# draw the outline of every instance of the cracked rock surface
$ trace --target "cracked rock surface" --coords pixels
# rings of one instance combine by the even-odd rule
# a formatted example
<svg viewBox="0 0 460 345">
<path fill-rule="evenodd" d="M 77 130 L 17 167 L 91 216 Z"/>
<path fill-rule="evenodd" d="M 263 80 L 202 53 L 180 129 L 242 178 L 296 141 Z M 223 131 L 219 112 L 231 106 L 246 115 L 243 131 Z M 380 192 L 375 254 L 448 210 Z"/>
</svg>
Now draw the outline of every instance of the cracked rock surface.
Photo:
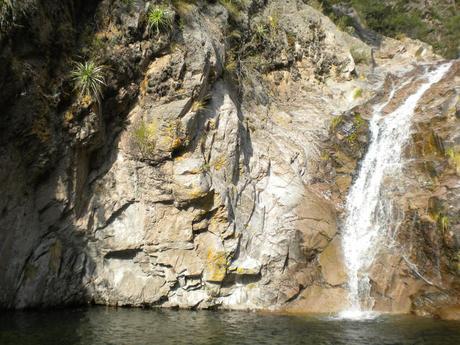
<svg viewBox="0 0 460 345">
<path fill-rule="evenodd" d="M 119 1 L 66 0 L 34 7 L 35 15 L 47 19 L 57 29 L 36 31 L 36 23 L 14 28 L 1 38 L 0 101 L 3 111 L 0 128 L 0 308 L 41 307 L 87 303 L 127 306 L 154 306 L 187 308 L 280 309 L 296 312 L 329 312 L 341 310 L 346 302 L 346 277 L 340 245 L 340 226 L 346 194 L 369 141 L 367 124 L 373 105 L 386 96 L 390 79 L 417 72 L 417 64 L 439 61 L 426 44 L 411 40 L 397 41 L 383 37 L 374 48 L 338 29 L 329 19 L 302 1 L 253 1 L 236 16 L 218 2 L 202 1 L 176 12 L 172 32 L 149 35 L 145 20 L 148 1 L 138 0 L 128 9 Z M 424 248 L 427 256 L 436 243 L 442 245 L 434 254 L 439 260 L 439 281 L 453 302 L 458 294 L 459 261 L 458 176 L 458 73 L 452 72 L 438 89 L 438 100 L 426 100 L 416 121 L 413 170 L 420 177 L 407 184 L 411 194 L 397 197 L 406 208 L 404 222 L 416 218 L 414 229 L 424 235 L 425 243 L 409 230 L 401 231 L 401 241 L 413 244 L 409 256 Z M 438 309 L 427 304 L 427 294 L 435 294 L 442 305 L 440 292 L 413 275 L 397 253 L 386 253 L 385 265 L 393 265 L 372 275 L 381 310 L 396 310 L 403 300 L 406 312 L 416 309 L 434 315 Z M 76 95 L 67 77 L 72 66 L 67 60 L 81 52 L 108 66 L 105 93 L 100 104 Z M 423 201 L 417 196 L 428 185 L 419 181 L 430 176 L 432 197 Z M 351 52 L 358 49 L 372 56 L 372 61 L 354 58 Z M 434 258 L 418 258 L 425 271 L 433 269 Z M 440 216 L 450 216 L 450 224 L 438 235 Z M 435 139 L 425 143 L 428 128 L 440 128 Z M 255 25 L 268 25 L 264 35 L 255 39 Z M 425 170 L 429 154 L 439 158 Z M 444 139 L 452 150 L 438 148 Z M 411 285 L 403 294 L 401 284 Z"/>
</svg>

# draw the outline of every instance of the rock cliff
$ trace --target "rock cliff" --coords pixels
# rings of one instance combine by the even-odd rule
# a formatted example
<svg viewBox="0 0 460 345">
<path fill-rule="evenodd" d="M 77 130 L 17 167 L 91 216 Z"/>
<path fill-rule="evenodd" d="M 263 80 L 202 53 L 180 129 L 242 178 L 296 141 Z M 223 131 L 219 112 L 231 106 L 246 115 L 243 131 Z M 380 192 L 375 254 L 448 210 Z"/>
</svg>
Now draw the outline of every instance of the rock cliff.
<svg viewBox="0 0 460 345">
<path fill-rule="evenodd" d="M 340 30 L 325 16 L 301 1 L 172 1 L 167 7 L 173 18 L 170 30 L 150 31 L 147 17 L 152 1 L 101 0 L 29 1 L 10 26 L 1 27 L 0 105 L 2 110 L 0 126 L 0 308 L 44 307 L 88 303 L 128 306 L 153 306 L 191 308 L 280 309 L 296 312 L 335 312 L 346 304 L 346 278 L 340 246 L 340 227 L 346 195 L 368 143 L 367 123 L 373 105 L 386 97 L 390 84 L 419 73 L 422 64 L 440 61 L 427 44 L 407 39 L 397 41 L 368 32 L 365 37 L 354 37 Z M 448 75 L 428 93 L 416 111 L 412 143 L 406 149 L 405 175 L 386 192 L 396 201 L 394 223 L 398 246 L 382 250 L 373 268 L 372 284 L 377 310 L 438 315 L 459 303 L 460 220 L 459 215 L 460 161 L 459 64 L 457 60 Z M 77 94 L 69 77 L 74 60 L 91 59 L 105 66 L 106 82 L 101 100 Z M 406 97 L 411 88 L 402 89 L 395 102 Z"/>
</svg>

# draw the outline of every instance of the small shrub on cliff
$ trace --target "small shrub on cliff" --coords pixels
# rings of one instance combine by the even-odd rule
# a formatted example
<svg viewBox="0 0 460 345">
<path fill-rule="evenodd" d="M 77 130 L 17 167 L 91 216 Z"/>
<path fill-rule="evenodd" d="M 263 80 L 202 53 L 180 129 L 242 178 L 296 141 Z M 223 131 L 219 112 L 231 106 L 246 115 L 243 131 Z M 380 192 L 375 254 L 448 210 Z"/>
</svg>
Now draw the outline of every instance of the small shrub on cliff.
<svg viewBox="0 0 460 345">
<path fill-rule="evenodd" d="M 259 23 L 254 26 L 254 37 L 260 41 L 264 41 L 264 40 L 267 35 L 268 31 L 264 24 L 263 23 Z"/>
<path fill-rule="evenodd" d="M 161 32 L 166 32 L 171 30 L 173 26 L 173 13 L 165 7 L 161 6 L 153 6 L 149 11 L 147 17 L 147 23 L 149 32 L 155 31 L 157 35 Z"/>
<path fill-rule="evenodd" d="M 74 83 L 74 89 L 78 91 L 81 96 L 89 96 L 95 100 L 99 102 L 102 97 L 102 88 L 106 85 L 105 78 L 105 66 L 99 65 L 94 61 L 90 60 L 82 63 L 78 62 L 75 63 L 73 71 L 71 73 L 71 77 Z"/>
<path fill-rule="evenodd" d="M 156 124 L 152 122 L 153 123 L 148 123 L 142 120 L 133 131 L 133 136 L 134 142 L 141 155 L 145 158 L 149 157 L 154 153 L 156 144 L 157 128 Z"/>
<path fill-rule="evenodd" d="M 372 61 L 372 57 L 370 49 L 361 48 L 359 47 L 354 46 L 350 48 L 350 53 L 355 63 L 358 64 L 362 63 L 366 64 L 370 64 Z"/>
</svg>

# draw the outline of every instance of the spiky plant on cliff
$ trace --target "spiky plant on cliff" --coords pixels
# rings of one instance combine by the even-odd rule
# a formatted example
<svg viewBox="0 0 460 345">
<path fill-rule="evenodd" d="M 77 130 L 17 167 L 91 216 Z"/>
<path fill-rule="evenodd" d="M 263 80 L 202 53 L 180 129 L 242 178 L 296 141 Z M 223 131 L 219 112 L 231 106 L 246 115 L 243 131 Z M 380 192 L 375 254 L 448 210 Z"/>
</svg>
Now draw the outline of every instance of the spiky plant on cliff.
<svg viewBox="0 0 460 345">
<path fill-rule="evenodd" d="M 147 17 L 147 23 L 149 32 L 155 31 L 157 35 L 161 32 L 166 32 L 172 29 L 173 25 L 173 13 L 165 7 L 161 6 L 153 6 L 149 11 Z"/>
<path fill-rule="evenodd" d="M 81 96 L 89 96 L 98 102 L 99 102 L 102 97 L 102 88 L 106 85 L 105 78 L 105 73 L 106 67 L 98 64 L 95 61 L 90 60 L 83 62 L 75 62 L 73 71 L 71 73 L 71 77 L 74 84 L 74 89 L 78 91 Z"/>
</svg>

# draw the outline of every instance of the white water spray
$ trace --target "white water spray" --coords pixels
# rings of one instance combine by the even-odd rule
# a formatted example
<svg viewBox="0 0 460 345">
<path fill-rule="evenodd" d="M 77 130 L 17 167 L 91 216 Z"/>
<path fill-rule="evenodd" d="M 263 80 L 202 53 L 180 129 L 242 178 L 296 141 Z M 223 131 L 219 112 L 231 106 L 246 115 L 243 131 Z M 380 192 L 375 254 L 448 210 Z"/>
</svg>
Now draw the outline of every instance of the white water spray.
<svg viewBox="0 0 460 345">
<path fill-rule="evenodd" d="M 341 312 L 339 317 L 357 319 L 373 317 L 373 301 L 370 295 L 370 286 L 367 274 L 377 252 L 391 225 L 391 219 L 385 216 L 385 212 L 379 212 L 385 202 L 380 196 L 384 178 L 398 173 L 401 168 L 401 152 L 410 136 L 411 119 L 418 102 L 427 90 L 435 83 L 439 82 L 452 65 L 446 62 L 422 77 L 424 81 L 413 94 L 406 98 L 398 108 L 388 115 L 383 115 L 382 112 L 386 105 L 390 103 L 398 89 L 393 89 L 389 96 L 387 101 L 375 107 L 370 123 L 371 139 L 368 151 L 364 158 L 357 178 L 350 190 L 346 204 L 346 218 L 343 229 L 342 243 L 348 277 L 349 297 L 349 309 Z M 401 88 L 412 81 L 408 81 L 399 87 Z"/>
</svg>

